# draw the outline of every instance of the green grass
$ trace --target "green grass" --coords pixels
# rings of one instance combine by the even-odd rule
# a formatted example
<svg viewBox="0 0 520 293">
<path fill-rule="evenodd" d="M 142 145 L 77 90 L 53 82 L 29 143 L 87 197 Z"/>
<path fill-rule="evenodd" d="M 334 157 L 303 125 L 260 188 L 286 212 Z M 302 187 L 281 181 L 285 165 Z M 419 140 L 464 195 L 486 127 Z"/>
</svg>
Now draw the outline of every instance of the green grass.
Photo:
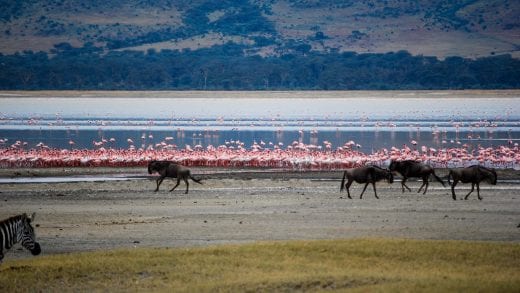
<svg viewBox="0 0 520 293">
<path fill-rule="evenodd" d="M 515 243 L 494 243 L 455 241 L 435 241 L 380 239 L 358 239 L 354 240 L 309 241 L 275 242 L 182 249 L 159 249 L 145 248 L 45 256 L 18 260 L 6 260 L 0 267 L 0 292 L 41 291 L 175 291 L 201 292 L 208 291 L 295 291 L 343 290 L 408 292 L 425 291 L 443 292 L 448 291 L 469 291 L 520 292 L 520 245 Z"/>
</svg>

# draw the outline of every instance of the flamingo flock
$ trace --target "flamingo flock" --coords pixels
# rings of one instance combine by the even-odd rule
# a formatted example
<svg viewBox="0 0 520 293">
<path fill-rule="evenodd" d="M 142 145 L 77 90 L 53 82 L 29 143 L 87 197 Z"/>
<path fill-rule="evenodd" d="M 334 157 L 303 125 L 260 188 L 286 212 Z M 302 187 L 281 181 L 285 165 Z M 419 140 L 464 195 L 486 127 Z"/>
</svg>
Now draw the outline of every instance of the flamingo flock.
<svg viewBox="0 0 520 293">
<path fill-rule="evenodd" d="M 74 143 L 70 143 L 71 149 L 54 149 L 41 145 L 37 148 L 31 149 L 25 149 L 22 142 L 14 146 L 0 148 L 0 168 L 35 168 L 58 167 L 126 167 L 145 166 L 150 160 L 170 160 L 187 166 L 237 168 L 255 167 L 262 168 L 274 168 L 298 170 L 337 170 L 361 166 L 369 164 L 384 166 L 389 164 L 390 160 L 418 160 L 439 168 L 465 167 L 476 164 L 496 168 L 509 168 L 520 169 L 520 149 L 518 144 L 485 148 L 481 147 L 470 149 L 466 146 L 451 148 L 434 149 L 424 146 L 418 149 L 412 141 L 412 148 L 405 145 L 401 148 L 382 149 L 368 154 L 358 151 L 356 145 L 352 140 L 333 150 L 330 144 L 326 144 L 324 148 L 300 143 L 295 143 L 284 148 L 280 145 L 272 148 L 263 148 L 261 144 L 254 144 L 249 148 L 228 146 L 224 145 L 216 147 L 211 145 L 205 148 L 199 145 L 192 147 L 188 145 L 183 149 L 170 148 L 152 149 L 137 149 L 131 146 L 126 149 L 101 148 L 95 149 L 73 149 Z"/>
</svg>

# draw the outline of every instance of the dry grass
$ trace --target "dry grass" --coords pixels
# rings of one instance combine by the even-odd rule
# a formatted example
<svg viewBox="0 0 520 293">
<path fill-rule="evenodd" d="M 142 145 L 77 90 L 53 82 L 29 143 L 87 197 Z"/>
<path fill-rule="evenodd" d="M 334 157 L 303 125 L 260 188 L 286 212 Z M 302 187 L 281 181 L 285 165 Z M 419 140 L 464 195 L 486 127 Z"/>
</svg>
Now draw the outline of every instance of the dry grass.
<svg viewBox="0 0 520 293">
<path fill-rule="evenodd" d="M 518 292 L 520 288 L 520 245 L 513 243 L 493 243 L 450 241 L 432 241 L 381 239 L 360 239 L 354 240 L 277 242 L 182 249 L 142 249 L 109 251 L 48 256 L 5 262 L 0 268 L 0 292 L 27 291 L 128 291 L 188 291 L 192 292 L 211 291 L 277 291 L 338 290 L 353 289 L 361 291 L 373 290 L 396 291 L 475 291 Z"/>
<path fill-rule="evenodd" d="M 280 1 L 272 5 L 273 14 L 267 17 L 275 23 L 278 33 L 286 39 L 304 39 L 316 50 L 322 50 L 327 47 L 337 48 L 341 51 L 354 51 L 360 53 L 377 53 L 396 52 L 400 50 L 406 50 L 414 55 L 436 56 L 441 59 L 451 56 L 461 56 L 469 58 L 488 56 L 493 52 L 500 54 L 508 53 L 517 58 L 519 54 L 513 45 L 518 34 L 515 30 L 506 30 L 499 24 L 513 18 L 510 14 L 515 9 L 495 8 L 488 7 L 490 1 L 480 1 L 460 11 L 470 20 L 475 22 L 479 19 L 478 15 L 486 14 L 488 28 L 483 30 L 475 26 L 471 32 L 460 29 L 446 29 L 440 24 L 431 27 L 427 24 L 431 21 L 425 20 L 423 13 L 409 15 L 405 13 L 396 17 L 373 17 L 369 15 L 375 10 L 360 1 L 353 1 L 354 5 L 342 8 L 326 9 L 320 6 L 300 8 L 290 5 L 286 2 Z M 316 33 L 316 26 L 330 38 L 326 40 L 314 41 L 307 40 Z M 360 40 L 352 40 L 348 37 L 355 30 L 365 33 L 366 37 Z M 398 1 L 388 1 L 391 7 L 399 6 Z"/>
</svg>

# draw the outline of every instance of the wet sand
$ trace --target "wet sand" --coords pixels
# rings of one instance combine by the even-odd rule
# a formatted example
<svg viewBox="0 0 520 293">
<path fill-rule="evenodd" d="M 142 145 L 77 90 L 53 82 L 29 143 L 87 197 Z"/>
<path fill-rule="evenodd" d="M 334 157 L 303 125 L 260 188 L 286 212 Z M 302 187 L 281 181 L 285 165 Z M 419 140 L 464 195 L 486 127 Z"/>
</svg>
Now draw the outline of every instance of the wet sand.
<svg viewBox="0 0 520 293">
<path fill-rule="evenodd" d="M 129 180 L 108 181 L 101 178 L 95 182 L 0 184 L 0 220 L 24 212 L 37 212 L 36 229 L 44 254 L 50 254 L 130 247 L 184 247 L 269 240 L 315 239 L 343 239 L 365 237 L 379 237 L 520 242 L 520 186 L 517 182 L 520 172 L 511 170 L 499 172 L 498 186 L 481 185 L 482 202 L 478 200 L 475 192 L 466 200 L 459 200 L 470 190 L 467 184 L 457 186 L 458 201 L 452 201 L 450 189 L 432 181 L 426 195 L 416 193 L 420 182 L 411 181 L 409 185 L 414 192 L 402 193 L 399 181 L 391 185 L 379 182 L 377 188 L 380 199 L 376 199 L 370 185 L 362 198 L 358 199 L 363 186 L 354 183 L 351 189 L 352 199 L 347 198 L 346 192 L 339 193 L 341 172 L 279 172 L 252 170 L 236 170 L 230 173 L 224 170 L 193 169 L 197 177 L 203 177 L 203 186 L 191 181 L 189 195 L 184 194 L 185 186 L 183 182 L 174 192 L 167 192 L 175 183 L 166 179 L 159 192 L 153 192 L 155 185 L 153 178 L 144 173 L 142 168 L 120 169 L 58 169 L 0 170 L 0 177 L 94 175 L 128 174 Z M 6 259 L 31 256 L 17 246 L 6 254 Z"/>
</svg>

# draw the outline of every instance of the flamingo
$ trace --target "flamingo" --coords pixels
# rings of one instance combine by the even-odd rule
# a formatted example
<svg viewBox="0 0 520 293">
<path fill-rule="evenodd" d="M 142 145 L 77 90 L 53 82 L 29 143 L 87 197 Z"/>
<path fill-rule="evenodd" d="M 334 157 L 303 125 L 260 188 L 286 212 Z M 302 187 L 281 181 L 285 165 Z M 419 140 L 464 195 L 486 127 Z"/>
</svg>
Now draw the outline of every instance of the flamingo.
<svg viewBox="0 0 520 293">
<path fill-rule="evenodd" d="M 105 149 L 103 140 L 93 142 L 97 149 L 92 150 L 79 150 L 71 148 L 75 145 L 74 140 L 69 140 L 70 150 L 54 150 L 49 148 L 42 143 L 37 144 L 35 149 L 26 149 L 27 144 L 20 140 L 7 147 L 0 148 L 0 167 L 44 167 L 77 166 L 81 165 L 90 166 L 141 166 L 151 158 L 174 159 L 192 166 L 248 167 L 246 166 L 262 167 L 328 170 L 371 164 L 381 165 L 391 160 L 404 160 L 409 159 L 426 161 L 437 167 L 453 167 L 477 164 L 500 168 L 520 168 L 520 150 L 518 144 L 507 144 L 502 146 L 470 149 L 468 145 L 457 145 L 453 147 L 436 149 L 425 146 L 421 147 L 421 153 L 404 145 L 401 149 L 394 147 L 388 149 L 374 150 L 370 155 L 351 148 L 359 144 L 347 142 L 343 147 L 332 148 L 332 143 L 324 140 L 324 147 L 296 141 L 284 148 L 282 143 L 273 144 L 274 148 L 264 148 L 261 143 L 253 144 L 252 148 L 246 148 L 244 142 L 235 140 L 216 147 L 210 144 L 205 149 L 199 144 L 192 147 L 188 145 L 183 149 L 177 149 L 176 145 L 166 143 L 166 141 L 143 148 L 138 149 L 132 144 L 132 140 L 128 138 L 129 145 L 128 149 Z"/>
</svg>

